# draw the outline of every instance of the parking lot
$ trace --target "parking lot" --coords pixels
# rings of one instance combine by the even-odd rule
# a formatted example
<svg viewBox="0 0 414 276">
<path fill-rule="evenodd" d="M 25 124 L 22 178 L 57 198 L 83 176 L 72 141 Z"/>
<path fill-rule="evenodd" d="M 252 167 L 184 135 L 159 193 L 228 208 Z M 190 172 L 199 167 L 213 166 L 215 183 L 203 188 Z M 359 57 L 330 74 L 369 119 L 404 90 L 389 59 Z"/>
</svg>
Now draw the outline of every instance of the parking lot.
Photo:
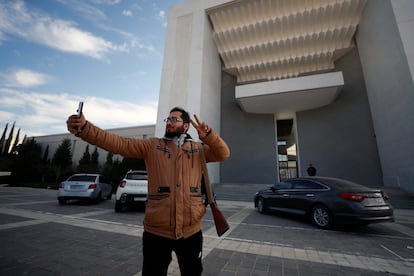
<svg viewBox="0 0 414 276">
<path fill-rule="evenodd" d="M 217 238 L 210 210 L 203 221 L 204 243 L 204 275 L 410 275 L 414 275 L 414 209 L 395 209 L 396 222 L 375 224 L 364 227 L 344 227 L 333 230 L 319 230 L 302 218 L 278 214 L 262 215 L 255 210 L 252 202 L 230 201 L 218 201 L 219 207 L 228 220 L 231 228 L 222 238 Z M 144 214 L 144 210 L 136 209 L 121 213 L 114 213 L 114 199 L 94 204 L 73 201 L 66 205 L 59 205 L 56 196 L 56 190 L 48 190 L 24 188 L 0 187 L 0 275 L 140 275 L 142 259 L 141 250 L 142 223 Z M 179 268 L 174 260 L 169 270 L 169 275 L 179 275 Z"/>
</svg>

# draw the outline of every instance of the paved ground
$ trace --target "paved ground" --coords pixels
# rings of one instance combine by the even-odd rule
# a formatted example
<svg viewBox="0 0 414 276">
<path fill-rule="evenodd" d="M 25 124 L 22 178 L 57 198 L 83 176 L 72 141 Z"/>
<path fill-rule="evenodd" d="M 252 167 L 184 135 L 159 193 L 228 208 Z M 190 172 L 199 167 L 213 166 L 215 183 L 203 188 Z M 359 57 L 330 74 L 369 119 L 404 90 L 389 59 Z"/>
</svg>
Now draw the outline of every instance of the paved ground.
<svg viewBox="0 0 414 276">
<path fill-rule="evenodd" d="M 371 225 L 367 227 L 349 227 L 329 231 L 317 229 L 301 218 L 281 215 L 262 215 L 257 213 L 251 202 L 222 200 L 217 203 L 232 227 L 221 239 L 217 237 L 210 212 L 206 215 L 203 228 L 204 236 L 204 275 L 341 275 L 414 275 L 414 208 L 404 208 L 412 202 L 413 197 L 401 199 L 395 213 L 397 222 Z M 76 202 L 61 207 L 56 201 L 56 191 L 21 188 L 0 187 L 0 275 L 140 275 L 142 258 L 141 252 L 142 220 L 144 214 L 142 210 L 133 210 L 122 213 L 113 213 L 114 199 L 96 204 L 88 204 Z M 180 275 L 175 259 L 169 268 L 169 275 Z"/>
</svg>

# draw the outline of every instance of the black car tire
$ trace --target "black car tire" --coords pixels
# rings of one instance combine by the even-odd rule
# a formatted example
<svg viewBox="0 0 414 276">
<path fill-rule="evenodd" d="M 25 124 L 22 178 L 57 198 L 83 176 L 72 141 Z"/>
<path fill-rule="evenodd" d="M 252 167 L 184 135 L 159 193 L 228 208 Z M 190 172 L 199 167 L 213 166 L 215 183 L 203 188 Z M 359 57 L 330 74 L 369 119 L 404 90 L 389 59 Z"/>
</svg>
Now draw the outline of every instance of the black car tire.
<svg viewBox="0 0 414 276">
<path fill-rule="evenodd" d="M 122 204 L 118 199 L 115 203 L 115 212 L 122 212 L 123 206 Z"/>
<path fill-rule="evenodd" d="M 258 212 L 262 214 L 266 213 L 266 208 L 265 203 L 263 198 L 259 198 L 257 202 L 257 206 Z"/>
<path fill-rule="evenodd" d="M 312 208 L 311 214 L 311 219 L 314 224 L 318 227 L 324 229 L 329 229 L 333 224 L 333 217 L 331 213 L 327 207 L 323 205 L 318 204 Z"/>
<path fill-rule="evenodd" d="M 58 199 L 60 205 L 65 205 L 67 201 L 65 200 L 67 199 L 61 198 Z"/>
<path fill-rule="evenodd" d="M 100 201 L 102 200 L 102 194 L 100 191 L 99 193 L 95 200 L 93 201 L 97 204 L 101 202 Z"/>
</svg>

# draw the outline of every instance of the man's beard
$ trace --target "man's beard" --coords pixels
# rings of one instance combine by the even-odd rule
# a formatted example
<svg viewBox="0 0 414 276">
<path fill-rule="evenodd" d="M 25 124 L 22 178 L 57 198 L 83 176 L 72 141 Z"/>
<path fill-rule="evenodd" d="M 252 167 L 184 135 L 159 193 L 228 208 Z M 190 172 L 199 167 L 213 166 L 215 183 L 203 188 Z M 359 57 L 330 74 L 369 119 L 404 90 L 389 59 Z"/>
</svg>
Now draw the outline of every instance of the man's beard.
<svg viewBox="0 0 414 276">
<path fill-rule="evenodd" d="M 166 128 L 165 134 L 164 136 L 168 138 L 171 138 L 178 137 L 182 134 L 185 133 L 184 126 L 180 126 L 182 127 L 177 128 L 177 130 L 173 132 L 169 132 Z"/>
</svg>

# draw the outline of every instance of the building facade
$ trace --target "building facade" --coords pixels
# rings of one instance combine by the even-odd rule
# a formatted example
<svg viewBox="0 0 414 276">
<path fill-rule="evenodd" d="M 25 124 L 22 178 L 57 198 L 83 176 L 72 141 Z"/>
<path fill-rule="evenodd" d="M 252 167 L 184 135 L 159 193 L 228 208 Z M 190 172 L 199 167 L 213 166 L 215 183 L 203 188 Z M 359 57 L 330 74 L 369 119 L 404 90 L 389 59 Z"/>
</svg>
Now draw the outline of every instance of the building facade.
<svg viewBox="0 0 414 276">
<path fill-rule="evenodd" d="M 219 164 L 209 164 L 212 182 L 229 183 L 257 183 L 270 184 L 286 178 L 306 175 L 306 169 L 311 162 L 319 175 L 345 178 L 369 186 L 397 186 L 407 191 L 414 192 L 414 91 L 414 1 L 402 0 L 324 0 L 302 1 L 278 0 L 238 0 L 234 1 L 214 0 L 189 0 L 170 8 L 161 84 L 158 113 L 155 135 L 160 137 L 165 129 L 162 120 L 172 106 L 182 106 L 210 124 L 228 143 L 231 150 L 231 159 Z"/>
<path fill-rule="evenodd" d="M 48 158 L 51 161 L 57 149 L 64 139 L 69 139 L 71 142 L 72 158 L 72 162 L 75 167 L 78 165 L 79 161 L 82 157 L 88 144 L 77 137 L 69 133 L 62 134 L 50 135 L 33 137 L 42 150 L 43 155 L 47 147 L 49 147 Z M 149 125 L 145 126 L 141 126 L 129 127 L 113 129 L 108 129 L 108 131 L 121 136 L 127 137 L 144 139 L 154 136 L 155 129 L 155 125 Z M 98 148 L 99 157 L 98 161 L 101 166 L 105 164 L 108 152 L 102 149 Z M 91 155 L 95 150 L 95 146 L 89 146 L 89 151 Z M 119 155 L 114 155 L 113 160 L 118 159 L 122 161 L 123 157 Z"/>
<path fill-rule="evenodd" d="M 307 175 L 306 170 L 310 163 L 317 168 L 317 175 L 338 177 L 358 182 L 371 187 L 392 186 L 414 193 L 414 82 L 414 0 L 319 0 L 303 1 L 281 0 L 188 0 L 170 8 L 157 118 L 157 125 L 110 130 L 120 135 L 141 138 L 163 135 L 165 125 L 162 120 L 173 106 L 180 106 L 197 115 L 221 134 L 231 148 L 231 157 L 223 163 L 208 164 L 212 183 L 271 184 L 287 178 Z M 64 137 L 72 140 L 73 160 L 76 165 L 87 144 L 70 134 L 35 137 L 44 149 L 48 145 L 51 156 Z M 100 164 L 105 162 L 106 152 L 100 150 Z M 192 127 L 189 134 L 198 137 Z"/>
</svg>

